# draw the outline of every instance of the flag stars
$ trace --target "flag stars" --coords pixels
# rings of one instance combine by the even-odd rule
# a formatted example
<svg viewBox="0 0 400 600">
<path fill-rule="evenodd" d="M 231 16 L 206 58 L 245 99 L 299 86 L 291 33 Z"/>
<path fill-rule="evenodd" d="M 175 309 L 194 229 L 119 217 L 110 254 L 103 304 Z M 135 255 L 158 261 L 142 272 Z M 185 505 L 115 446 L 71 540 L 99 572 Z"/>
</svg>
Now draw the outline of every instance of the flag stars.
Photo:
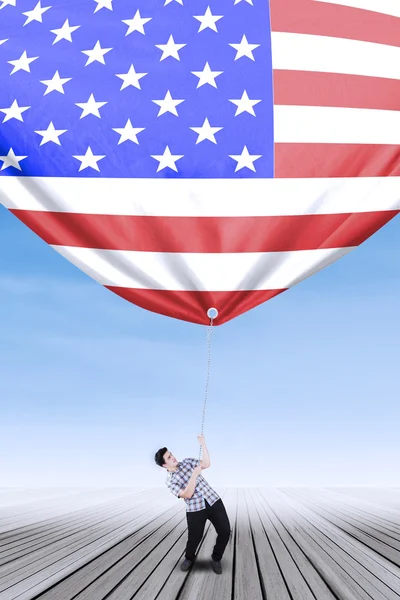
<svg viewBox="0 0 400 600">
<path fill-rule="evenodd" d="M 93 94 L 92 93 L 86 103 L 74 103 L 83 110 L 80 118 L 81 119 L 91 114 L 99 118 L 101 118 L 99 111 L 100 108 L 104 106 L 108 102 L 96 102 Z"/>
<path fill-rule="evenodd" d="M 206 11 L 203 16 L 193 16 L 196 20 L 200 21 L 200 26 L 197 32 L 201 32 L 207 28 L 209 28 L 218 33 L 216 22 L 224 17 L 222 15 L 218 16 L 212 14 L 209 5 Z"/>
<path fill-rule="evenodd" d="M 101 48 L 100 41 L 99 43 L 99 39 L 92 50 L 80 51 L 88 56 L 87 61 L 85 65 L 86 66 L 96 61 L 101 63 L 101 64 L 105 65 L 104 55 L 111 51 L 114 48 Z"/>
<path fill-rule="evenodd" d="M 133 18 L 129 20 L 123 20 L 122 22 L 128 25 L 128 29 L 125 35 L 126 36 L 136 31 L 144 35 L 145 35 L 144 25 L 153 19 L 149 17 L 145 18 L 141 17 L 139 9 L 138 9 L 135 14 Z"/>
<path fill-rule="evenodd" d="M 164 60 L 169 57 L 172 57 L 179 61 L 180 61 L 179 52 L 182 48 L 186 46 L 186 44 L 179 44 L 175 43 L 173 36 L 171 34 L 166 44 L 156 45 L 157 48 L 162 49 L 163 53 L 160 59 L 160 61 Z"/>
<path fill-rule="evenodd" d="M 243 0 L 249 4 L 249 5 L 254 6 L 253 4 L 253 0 Z M 236 0 L 234 1 L 234 5 L 236 5 L 243 1 L 241 0 Z"/>
<path fill-rule="evenodd" d="M 66 130 L 56 130 L 52 122 L 51 122 L 46 130 L 35 130 L 35 132 L 43 138 L 40 143 L 40 147 L 41 146 L 49 142 L 52 142 L 58 145 L 61 145 L 59 138 L 59 136 L 68 131 Z"/>
<path fill-rule="evenodd" d="M 0 10 L 6 7 L 7 6 L 11 6 L 16 7 L 16 0 L 0 0 L 2 2 L 0 6 Z"/>
<path fill-rule="evenodd" d="M 250 155 L 248 151 L 247 146 L 245 145 L 241 154 L 242 155 L 230 155 L 228 156 L 237 162 L 237 164 L 235 169 L 235 173 L 243 168 L 247 168 L 255 172 L 256 170 L 253 163 L 257 160 L 263 156 L 261 155 Z"/>
<path fill-rule="evenodd" d="M 67 18 L 66 20 L 61 28 L 52 30 L 50 32 L 56 34 L 56 37 L 53 42 L 53 45 L 58 42 L 64 39 L 70 42 L 72 42 L 72 33 L 81 27 L 79 26 L 81 25 L 75 26 L 71 26 L 69 25 L 69 21 Z"/>
<path fill-rule="evenodd" d="M 241 42 L 238 44 L 228 44 L 236 50 L 235 61 L 242 57 L 247 57 L 254 61 L 255 61 L 254 57 L 252 52 L 261 45 L 259 44 L 250 44 L 247 40 L 246 35 L 243 35 Z"/>
<path fill-rule="evenodd" d="M 58 69 L 51 80 L 42 80 L 39 82 L 47 86 L 44 96 L 53 91 L 57 91 L 60 93 L 65 94 L 63 87 L 67 82 L 71 81 L 72 78 L 61 78 L 59 74 Z"/>
<path fill-rule="evenodd" d="M 159 162 L 157 173 L 165 168 L 169 168 L 177 172 L 178 170 L 175 163 L 185 155 L 172 155 L 168 146 L 168 144 L 164 151 L 163 155 L 152 155 L 150 156 Z"/>
<path fill-rule="evenodd" d="M 0 112 L 3 112 L 5 115 L 3 122 L 4 123 L 14 118 L 15 119 L 20 121 L 23 122 L 23 120 L 22 113 L 32 107 L 20 107 L 18 104 L 17 100 L 14 100 L 12 104 L 9 108 L 4 108 L 0 109 Z"/>
<path fill-rule="evenodd" d="M 172 113 L 176 116 L 179 116 L 176 107 L 185 101 L 184 99 L 173 99 L 169 90 L 168 90 L 163 100 L 153 100 L 151 101 L 161 107 L 157 116 L 158 117 L 168 112 Z"/>
<path fill-rule="evenodd" d="M 217 85 L 215 81 L 216 77 L 222 74 L 223 72 L 212 71 L 210 67 L 207 61 L 204 67 L 202 72 L 192 72 L 192 74 L 199 78 L 198 85 L 197 83 L 197 88 L 207 84 L 213 87 L 217 88 Z"/>
<path fill-rule="evenodd" d="M 166 6 L 170 4 L 174 1 L 181 5 L 183 5 L 183 0 L 165 0 L 164 6 Z"/>
<path fill-rule="evenodd" d="M 38 59 L 40 57 L 36 57 L 28 58 L 26 51 L 24 51 L 20 58 L 15 60 L 7 61 L 9 64 L 14 65 L 14 67 L 10 74 L 11 75 L 19 71 L 19 70 L 23 70 L 30 73 L 30 64 L 34 61 Z"/>
<path fill-rule="evenodd" d="M 5 38 L 7 39 L 1 39 L 0 42 L 0 46 L 8 41 L 9 38 Z"/>
<path fill-rule="evenodd" d="M 22 167 L 18 163 L 27 158 L 27 156 L 16 156 L 14 152 L 13 148 L 11 148 L 6 156 L 0 156 L 0 161 L 4 162 L 3 163 L 0 170 L 4 170 L 10 167 L 20 170 L 18 171 L 22 171 Z"/>
<path fill-rule="evenodd" d="M 140 90 L 142 89 L 139 82 L 141 78 L 142 78 L 149 73 L 136 73 L 136 72 L 134 67 L 132 63 L 129 71 L 125 74 L 116 74 L 117 77 L 123 80 L 123 83 L 120 89 L 120 91 L 124 89 L 129 86 L 132 86 Z"/>
<path fill-rule="evenodd" d="M 257 104 L 261 102 L 261 100 L 250 100 L 246 90 L 244 90 L 241 99 L 230 99 L 229 101 L 237 106 L 236 112 L 235 113 L 235 117 L 244 112 L 247 112 L 255 117 L 256 115 L 253 107 Z"/>
<path fill-rule="evenodd" d="M 126 141 L 131 141 L 139 145 L 139 142 L 136 136 L 146 128 L 134 128 L 131 123 L 130 119 L 128 119 L 124 128 L 113 128 L 113 132 L 114 131 L 120 135 L 120 138 L 118 142 L 118 145 Z"/>
<path fill-rule="evenodd" d="M 36 21 L 42 23 L 42 18 L 43 14 L 51 8 L 51 6 L 43 7 L 42 9 L 40 0 L 36 5 L 34 9 L 30 10 L 23 13 L 21 13 L 27 17 L 27 18 L 23 26 L 25 26 L 30 23 L 34 21 Z"/>
<path fill-rule="evenodd" d="M 74 158 L 81 162 L 81 164 L 79 168 L 79 172 L 87 168 L 91 168 L 99 172 L 100 171 L 99 167 L 97 163 L 107 155 L 94 155 L 89 145 L 85 155 L 73 155 L 73 159 Z"/>
<path fill-rule="evenodd" d="M 105 8 L 111 11 L 113 11 L 113 7 L 112 4 L 113 0 L 94 0 L 96 4 L 96 9 L 95 7 L 94 14 L 103 8 Z"/>
<path fill-rule="evenodd" d="M 212 127 L 209 122 L 207 117 L 201 127 L 191 127 L 189 128 L 199 135 L 195 143 L 197 144 L 205 140 L 208 140 L 216 144 L 215 134 L 224 128 L 220 127 Z"/>
</svg>

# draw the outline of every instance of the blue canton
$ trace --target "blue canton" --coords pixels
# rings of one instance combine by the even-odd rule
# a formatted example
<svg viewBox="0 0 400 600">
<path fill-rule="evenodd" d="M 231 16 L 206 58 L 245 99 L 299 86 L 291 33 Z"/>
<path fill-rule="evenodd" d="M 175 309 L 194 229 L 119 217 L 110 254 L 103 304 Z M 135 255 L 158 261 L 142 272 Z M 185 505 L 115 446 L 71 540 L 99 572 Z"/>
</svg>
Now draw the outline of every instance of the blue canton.
<svg viewBox="0 0 400 600">
<path fill-rule="evenodd" d="M 0 0 L 0 174 L 12 176 L 153 178 L 162 177 L 200 178 L 273 177 L 273 111 L 271 41 L 268 1 L 228 0 L 134 0 L 4 0 Z"/>
</svg>

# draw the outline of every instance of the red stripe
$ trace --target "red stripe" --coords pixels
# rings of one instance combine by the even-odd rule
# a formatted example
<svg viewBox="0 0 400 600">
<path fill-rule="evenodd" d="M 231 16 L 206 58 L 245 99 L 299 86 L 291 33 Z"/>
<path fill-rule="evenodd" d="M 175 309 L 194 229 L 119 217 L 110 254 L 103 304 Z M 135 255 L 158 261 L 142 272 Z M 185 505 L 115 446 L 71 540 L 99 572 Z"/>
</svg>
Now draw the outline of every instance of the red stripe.
<svg viewBox="0 0 400 600">
<path fill-rule="evenodd" d="M 385 211 L 358 213 L 255 217 L 164 217 L 97 215 L 11 210 L 17 217 L 50 245 L 152 252 L 233 253 L 252 252 L 277 252 L 358 246 L 395 215 L 394 211 Z"/>
<path fill-rule="evenodd" d="M 328 73 L 274 70 L 274 105 L 281 105 L 341 107 L 392 110 L 400 110 L 400 81 L 388 79 Z"/>
<path fill-rule="evenodd" d="M 329 4 L 325 4 L 311 0 L 270 0 L 271 20 L 272 31 L 283 32 L 301 33 L 336 37 L 400 46 L 400 36 L 399 19 L 391 16 L 369 11 Z"/>
<path fill-rule="evenodd" d="M 267 301 L 286 290 L 218 292 L 193 292 L 158 290 L 147 290 L 113 287 L 108 287 L 108 289 L 128 301 L 142 308 L 170 317 L 203 325 L 209 325 L 209 319 L 206 314 L 209 308 L 214 307 L 218 309 L 219 313 L 218 318 L 214 321 L 214 325 L 221 325 Z"/>
<path fill-rule="evenodd" d="M 400 176 L 400 146 L 390 145 L 326 144 L 300 144 L 276 143 L 275 148 L 275 177 L 279 178 L 356 177 L 369 177 Z"/>
</svg>

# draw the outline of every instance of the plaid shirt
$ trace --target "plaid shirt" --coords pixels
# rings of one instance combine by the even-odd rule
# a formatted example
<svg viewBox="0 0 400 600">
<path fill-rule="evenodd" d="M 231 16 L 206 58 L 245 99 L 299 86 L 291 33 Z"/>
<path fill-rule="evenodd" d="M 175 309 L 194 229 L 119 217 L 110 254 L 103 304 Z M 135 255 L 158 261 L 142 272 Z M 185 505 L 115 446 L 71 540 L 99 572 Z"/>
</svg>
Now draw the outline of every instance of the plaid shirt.
<svg viewBox="0 0 400 600">
<path fill-rule="evenodd" d="M 192 458 L 186 458 L 178 463 L 177 470 L 169 473 L 166 480 L 166 484 L 169 490 L 176 496 L 180 498 L 179 494 L 180 490 L 185 488 L 188 484 L 194 468 L 200 464 L 199 460 Z M 206 508 L 205 499 L 212 506 L 220 497 L 210 486 L 201 474 L 197 478 L 195 490 L 193 496 L 189 499 L 184 498 L 187 512 L 195 512 Z"/>
</svg>

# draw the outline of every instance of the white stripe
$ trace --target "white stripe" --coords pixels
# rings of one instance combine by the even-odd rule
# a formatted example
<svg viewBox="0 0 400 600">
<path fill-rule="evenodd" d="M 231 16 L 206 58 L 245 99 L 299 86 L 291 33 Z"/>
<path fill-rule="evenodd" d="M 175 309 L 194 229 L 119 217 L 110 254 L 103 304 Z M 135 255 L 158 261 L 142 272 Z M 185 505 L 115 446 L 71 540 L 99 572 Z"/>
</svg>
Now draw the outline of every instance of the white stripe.
<svg viewBox="0 0 400 600">
<path fill-rule="evenodd" d="M 313 0 L 315 1 L 325 3 L 340 5 L 379 13 L 396 17 L 400 17 L 400 4 L 399 0 Z"/>
<path fill-rule="evenodd" d="M 272 42 L 272 61 L 273 69 L 323 72 L 358 75 L 394 79 L 400 79 L 400 47 L 347 39 L 306 34 L 279 32 L 272 32 L 271 36 Z"/>
<path fill-rule="evenodd" d="M 10 209 L 98 214 L 201 217 L 210 216 L 265 216 L 352 213 L 386 210 L 400 210 L 400 177 L 383 177 L 379 178 L 245 179 L 137 179 L 22 177 L 0 177 L 0 202 Z"/>
<path fill-rule="evenodd" d="M 337 107 L 280 105 L 274 107 L 274 136 L 276 142 L 297 143 L 365 144 L 400 144 L 400 111 L 351 108 Z"/>
<path fill-rule="evenodd" d="M 354 248 L 323 249 L 287 252 L 206 254 L 200 253 L 162 253 L 127 251 L 104 250 L 59 246 L 52 247 L 101 285 L 145 289 L 188 291 L 223 291 L 284 289 L 292 286 L 350 252 Z"/>
</svg>

